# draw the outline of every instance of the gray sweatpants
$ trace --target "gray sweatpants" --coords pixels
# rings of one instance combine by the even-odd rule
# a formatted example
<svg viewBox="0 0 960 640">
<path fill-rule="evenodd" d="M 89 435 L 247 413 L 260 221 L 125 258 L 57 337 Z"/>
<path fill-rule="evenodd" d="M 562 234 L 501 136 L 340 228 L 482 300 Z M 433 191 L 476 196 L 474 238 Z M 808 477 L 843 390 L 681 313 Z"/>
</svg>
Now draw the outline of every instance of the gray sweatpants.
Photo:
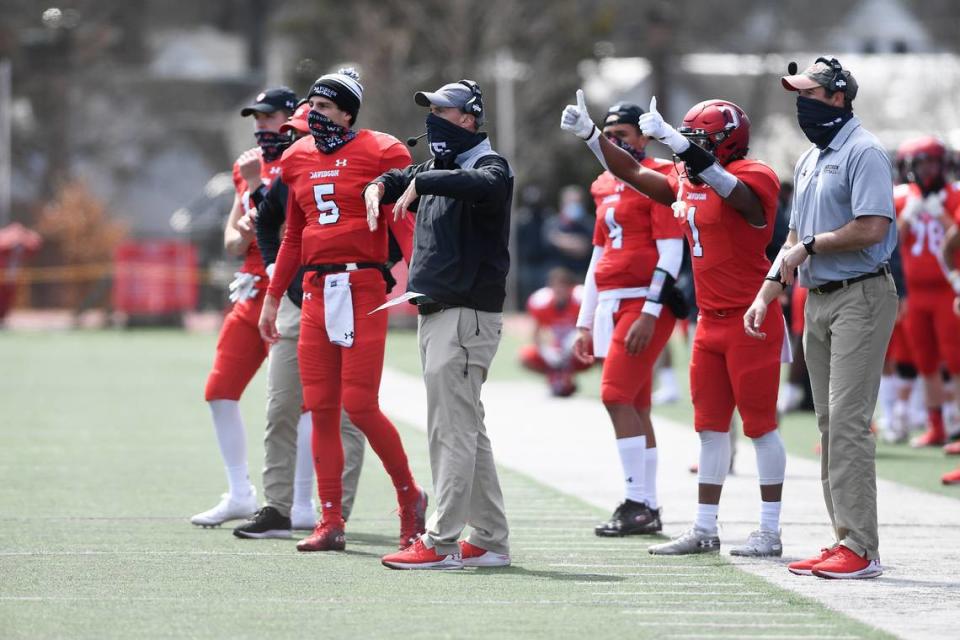
<svg viewBox="0 0 960 640">
<path fill-rule="evenodd" d="M 490 442 L 484 424 L 484 411 L 480 396 L 481 388 L 499 344 L 502 327 L 502 314 L 476 311 L 468 308 L 453 308 L 419 318 L 418 336 L 428 404 L 428 439 L 436 505 L 436 510 L 426 523 L 425 544 L 443 554 L 459 553 L 458 539 L 466 525 L 473 527 L 467 541 L 484 549 L 503 554 L 509 554 L 508 529 L 502 496 Z"/>
<path fill-rule="evenodd" d="M 268 376 L 267 424 L 264 438 L 265 456 L 263 475 L 263 485 L 266 504 L 275 508 L 284 515 L 289 516 L 293 500 L 297 442 L 297 425 L 302 412 L 302 392 L 297 355 L 297 346 L 300 329 L 300 309 L 284 294 L 278 309 L 277 326 L 281 339 L 269 349 Z M 349 517 L 356 493 L 363 461 L 365 437 L 351 422 L 344 411 L 341 420 L 341 430 L 344 453 L 343 490 L 343 514 L 345 519 Z"/>
</svg>

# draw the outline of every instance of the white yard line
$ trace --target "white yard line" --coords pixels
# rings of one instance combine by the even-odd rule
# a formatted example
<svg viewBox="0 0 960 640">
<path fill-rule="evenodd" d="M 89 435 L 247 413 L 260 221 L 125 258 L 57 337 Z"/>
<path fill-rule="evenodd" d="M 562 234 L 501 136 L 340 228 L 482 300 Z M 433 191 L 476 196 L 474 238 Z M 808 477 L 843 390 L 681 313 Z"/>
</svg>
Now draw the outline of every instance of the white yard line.
<svg viewBox="0 0 960 640">
<path fill-rule="evenodd" d="M 789 456 L 783 506 L 784 559 L 764 561 L 730 558 L 735 565 L 776 585 L 808 597 L 867 624 L 911 640 L 944 638 L 960 616 L 960 547 L 957 543 L 960 529 L 960 501 L 881 480 L 878 484 L 881 531 L 881 558 L 887 572 L 879 579 L 859 581 L 831 581 L 791 575 L 783 566 L 789 560 L 810 556 L 833 539 L 822 497 L 818 462 Z M 541 385 L 521 381 L 487 382 L 483 389 L 486 423 L 498 463 L 527 475 L 544 484 L 610 511 L 622 498 L 622 480 L 608 417 L 598 400 L 583 398 L 552 400 Z M 676 534 L 689 525 L 695 512 L 696 479 L 687 469 L 697 458 L 698 439 L 690 426 L 655 417 L 659 450 L 658 486 L 666 520 L 666 534 Z M 724 548 L 745 540 L 759 515 L 759 502 L 754 454 L 747 438 L 738 439 L 737 474 L 728 478 L 720 508 L 721 538 Z M 383 409 L 391 416 L 422 430 L 426 424 L 426 403 L 422 379 L 387 368 L 384 373 L 380 396 Z M 567 546 L 578 545 L 577 554 L 588 553 L 594 545 L 572 540 Z M 625 541 L 624 554 L 645 554 L 645 550 Z M 555 544 L 552 539 L 539 541 L 531 547 L 545 551 Z M 570 527 L 593 528 L 578 518 Z M 513 552 L 521 558 L 525 548 L 518 542 Z M 816 426 L 811 422 L 811 447 L 816 439 Z M 617 548 L 607 540 L 604 549 Z M 508 517 L 512 506 L 507 494 Z M 556 542 L 558 553 L 565 544 Z M 515 357 L 510 352 L 497 357 Z"/>
</svg>

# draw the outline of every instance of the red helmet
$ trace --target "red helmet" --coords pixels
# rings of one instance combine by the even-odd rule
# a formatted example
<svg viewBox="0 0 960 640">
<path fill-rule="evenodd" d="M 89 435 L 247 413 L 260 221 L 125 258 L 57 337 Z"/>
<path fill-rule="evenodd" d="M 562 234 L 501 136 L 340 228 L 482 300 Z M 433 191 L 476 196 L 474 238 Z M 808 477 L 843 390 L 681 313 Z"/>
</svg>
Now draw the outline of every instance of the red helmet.
<svg viewBox="0 0 960 640">
<path fill-rule="evenodd" d="M 943 174 L 946 169 L 946 163 L 947 149 L 945 144 L 938 138 L 934 136 L 924 136 L 906 140 L 896 149 L 896 165 L 902 181 L 918 183 L 922 182 L 916 174 L 915 163 L 920 160 L 932 159 L 940 162 L 940 175 L 926 177 L 921 186 L 925 189 L 938 190 L 944 181 Z"/>
<path fill-rule="evenodd" d="M 679 132 L 702 146 L 713 154 L 721 165 L 725 165 L 732 161 L 745 157 L 749 146 L 750 120 L 742 109 L 732 102 L 714 99 L 695 104 L 686 114 Z"/>
</svg>

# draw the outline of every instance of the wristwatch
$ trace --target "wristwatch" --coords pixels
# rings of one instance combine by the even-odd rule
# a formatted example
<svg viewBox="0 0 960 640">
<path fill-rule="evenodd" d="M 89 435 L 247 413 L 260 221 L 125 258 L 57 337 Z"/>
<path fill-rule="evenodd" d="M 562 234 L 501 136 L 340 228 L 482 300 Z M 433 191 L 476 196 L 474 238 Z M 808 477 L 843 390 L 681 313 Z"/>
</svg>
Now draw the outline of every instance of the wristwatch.
<svg viewBox="0 0 960 640">
<path fill-rule="evenodd" d="M 815 241 L 815 235 L 808 235 L 803 238 L 802 243 L 809 256 L 810 255 L 814 255 L 816 253 L 814 249 Z"/>
</svg>

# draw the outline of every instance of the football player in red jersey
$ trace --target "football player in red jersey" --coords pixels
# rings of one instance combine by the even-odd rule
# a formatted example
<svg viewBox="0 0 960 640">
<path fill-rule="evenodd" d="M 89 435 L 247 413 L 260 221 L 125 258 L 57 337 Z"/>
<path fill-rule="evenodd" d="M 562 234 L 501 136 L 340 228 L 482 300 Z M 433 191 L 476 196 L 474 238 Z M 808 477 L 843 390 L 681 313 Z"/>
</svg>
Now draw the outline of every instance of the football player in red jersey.
<svg viewBox="0 0 960 640">
<path fill-rule="evenodd" d="M 951 388 L 945 388 L 941 374 L 941 365 L 945 365 L 954 380 L 960 373 L 960 321 L 952 311 L 953 292 L 941 254 L 944 235 L 954 224 L 954 217 L 960 209 L 960 190 L 945 179 L 945 162 L 947 151 L 944 143 L 931 135 L 904 141 L 897 150 L 896 160 L 904 182 L 896 186 L 894 193 L 901 254 L 909 299 L 903 325 L 917 370 L 923 376 L 927 410 L 927 430 L 911 442 L 913 446 L 940 446 L 946 442 L 945 420 L 953 424 L 957 422 L 956 400 Z"/>
<path fill-rule="evenodd" d="M 399 434 L 379 407 L 378 394 L 383 365 L 388 314 L 371 312 L 386 300 L 387 225 L 368 215 L 360 193 L 367 184 L 389 169 L 406 167 L 412 161 L 409 152 L 396 138 L 376 131 L 354 128 L 364 89 L 352 68 L 319 77 L 307 95 L 311 108 L 308 118 L 311 134 L 294 143 L 282 158 L 284 182 L 289 188 L 285 233 L 259 322 L 262 337 L 271 344 L 279 338 L 276 322 L 279 301 L 302 264 L 305 268 L 301 328 L 298 350 L 305 408 L 312 412 L 314 462 L 323 516 L 314 533 L 296 545 L 301 552 L 345 549 L 341 478 L 344 461 L 340 430 L 341 405 L 365 436 L 383 464 L 396 489 L 401 522 L 400 548 L 424 531 L 426 495 L 413 478 Z M 389 214 L 386 219 L 409 260 L 414 222 L 409 215 L 394 220 Z"/>
<path fill-rule="evenodd" d="M 779 520 L 786 454 L 777 426 L 776 405 L 785 326 L 779 304 L 775 301 L 758 327 L 760 340 L 745 335 L 740 320 L 771 266 L 763 251 L 771 239 L 780 183 L 772 169 L 759 161 L 745 159 L 749 142 L 749 119 L 737 105 L 720 99 L 698 103 L 686 113 L 680 132 L 664 121 L 656 109 L 656 98 L 638 121 L 643 134 L 665 143 L 684 163 L 680 174 L 667 175 L 647 168 L 600 135 L 587 113 L 581 90 L 577 104 L 566 107 L 560 126 L 580 136 L 614 175 L 659 203 L 672 205 L 690 247 L 700 317 L 693 344 L 690 373 L 695 427 L 700 437 L 699 498 L 695 525 L 672 541 L 650 547 L 649 552 L 656 555 L 679 555 L 720 551 L 717 517 L 720 494 L 730 463 L 729 427 L 734 409 L 739 409 L 745 434 L 753 440 L 757 457 L 761 498 L 760 528 L 751 534 L 746 544 L 730 550 L 735 555 L 763 556 L 782 555 Z"/>
<path fill-rule="evenodd" d="M 650 414 L 654 366 L 677 321 L 673 308 L 663 308 L 666 299 L 675 300 L 678 293 L 672 288 L 683 260 L 682 231 L 669 206 L 656 202 L 605 170 L 590 188 L 597 208 L 593 253 L 586 277 L 584 302 L 577 323 L 579 333 L 574 352 L 583 363 L 603 358 L 601 398 L 611 418 L 624 477 L 625 497 L 608 521 L 594 527 L 597 536 L 617 536 L 658 533 L 662 530 L 656 488 L 657 449 Z M 624 103 L 611 106 L 604 120 L 603 139 L 627 153 L 643 169 L 665 176 L 674 172 L 673 163 L 646 157 L 645 148 L 650 139 L 642 134 L 638 124 L 643 111 L 638 105 Z"/>
<path fill-rule="evenodd" d="M 262 341 L 257 326 L 268 277 L 256 243 L 253 229 L 238 224 L 245 214 L 254 207 L 250 194 L 251 190 L 241 175 L 239 161 L 253 153 L 262 157 L 261 179 L 266 184 L 279 175 L 281 155 L 290 138 L 279 132 L 280 127 L 292 115 L 298 99 L 290 88 L 282 87 L 261 92 L 254 103 L 242 109 L 241 116 L 254 116 L 254 133 L 259 146 L 243 153 L 233 167 L 233 177 L 236 193 L 224 234 L 224 244 L 228 253 L 246 258 L 230 287 L 230 299 L 234 304 L 224 321 L 218 339 L 214 363 L 206 383 L 205 398 L 210 407 L 217 438 L 228 480 L 229 490 L 213 508 L 192 516 L 191 523 L 205 527 L 218 526 L 226 521 L 250 517 L 257 509 L 257 500 L 253 486 L 249 483 L 245 431 L 238 402 L 244 390 L 266 357 L 267 345 Z"/>
<path fill-rule="evenodd" d="M 956 316 L 960 319 L 960 261 L 957 260 L 960 256 L 960 212 L 955 212 L 955 223 L 947 232 L 942 249 L 942 256 L 948 271 L 948 278 L 954 291 L 953 300 L 953 310 Z M 960 467 L 942 475 L 942 483 L 946 485 L 960 484 Z M 945 447 L 945 453 L 953 455 L 960 455 L 960 442 L 950 442 Z M 954 377 L 954 385 L 960 384 Z"/>
<path fill-rule="evenodd" d="M 564 267 L 556 267 L 548 273 L 547 284 L 530 295 L 527 301 L 527 311 L 535 323 L 532 344 L 524 345 L 520 351 L 520 362 L 526 369 L 547 375 L 551 392 L 554 396 L 567 397 L 575 393 L 577 387 L 574 381 L 575 373 L 588 369 L 591 365 L 573 357 L 573 347 L 576 336 L 576 321 L 581 308 L 583 287 L 577 283 L 576 275 Z"/>
</svg>

